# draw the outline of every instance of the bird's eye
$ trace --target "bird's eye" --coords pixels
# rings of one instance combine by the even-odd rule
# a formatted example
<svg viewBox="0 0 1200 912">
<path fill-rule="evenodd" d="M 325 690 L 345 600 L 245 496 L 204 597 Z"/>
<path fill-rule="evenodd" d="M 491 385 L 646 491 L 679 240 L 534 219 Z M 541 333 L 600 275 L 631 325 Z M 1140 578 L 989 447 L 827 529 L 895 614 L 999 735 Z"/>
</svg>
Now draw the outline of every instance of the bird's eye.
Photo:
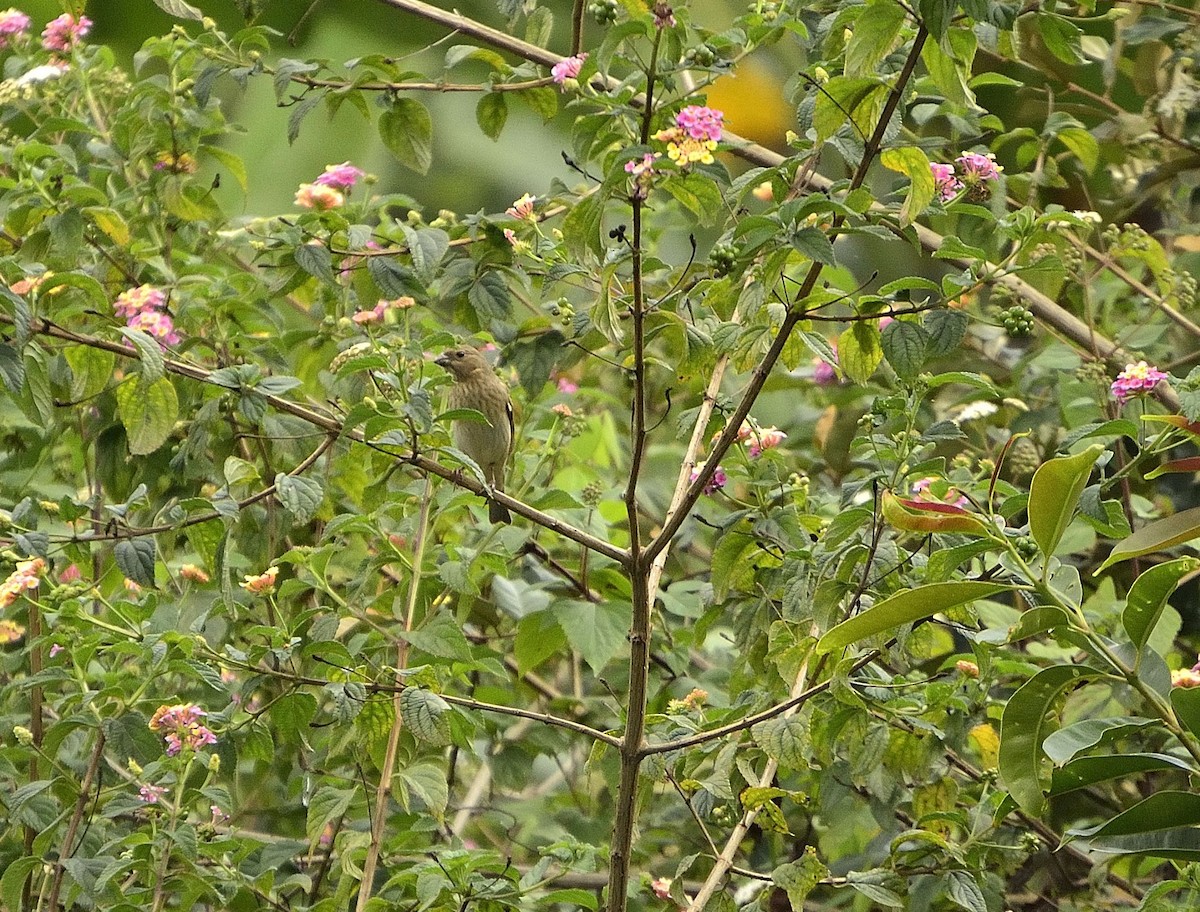
<svg viewBox="0 0 1200 912">
<path fill-rule="evenodd" d="M 457 351 L 455 354 L 456 357 L 460 359 L 464 357 L 465 353 L 462 351 Z"/>
</svg>

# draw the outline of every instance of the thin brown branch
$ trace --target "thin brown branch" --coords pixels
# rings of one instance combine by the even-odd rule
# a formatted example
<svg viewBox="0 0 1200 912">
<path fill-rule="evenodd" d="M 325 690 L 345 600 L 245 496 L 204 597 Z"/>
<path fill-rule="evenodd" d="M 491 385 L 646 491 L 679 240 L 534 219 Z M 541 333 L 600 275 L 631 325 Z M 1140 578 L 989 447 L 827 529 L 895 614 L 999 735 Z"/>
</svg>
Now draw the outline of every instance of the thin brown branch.
<svg viewBox="0 0 1200 912">
<path fill-rule="evenodd" d="M 57 912 L 60 891 L 65 871 L 65 863 L 75 852 L 75 839 L 88 804 L 92 785 L 95 780 L 103 755 L 106 739 L 103 729 L 96 727 L 96 739 L 83 780 L 80 785 L 76 803 L 54 867 L 53 879 L 46 907 L 47 912 Z"/>
<path fill-rule="evenodd" d="M 438 81 L 420 82 L 413 81 L 399 82 L 389 82 L 385 81 L 361 83 L 355 83 L 350 80 L 322 79 L 293 74 L 290 81 L 312 88 L 390 92 L 413 91 L 420 91 L 446 93 L 469 93 L 514 92 L 554 85 L 553 77 L 543 77 L 511 83 L 450 83 Z"/>
</svg>

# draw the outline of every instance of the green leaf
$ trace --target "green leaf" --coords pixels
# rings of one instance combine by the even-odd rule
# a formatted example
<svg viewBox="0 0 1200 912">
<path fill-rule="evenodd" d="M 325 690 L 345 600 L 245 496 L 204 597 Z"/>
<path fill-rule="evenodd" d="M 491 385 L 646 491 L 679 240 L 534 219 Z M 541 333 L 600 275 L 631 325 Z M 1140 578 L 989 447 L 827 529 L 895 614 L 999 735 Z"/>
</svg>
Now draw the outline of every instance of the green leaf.
<svg viewBox="0 0 1200 912">
<path fill-rule="evenodd" d="M 141 330 L 121 326 L 118 331 L 131 342 L 138 355 L 141 367 L 142 382 L 152 383 L 163 377 L 165 373 L 165 366 L 161 347 L 158 342 Z"/>
<path fill-rule="evenodd" d="M 1053 137 L 1068 148 L 1079 160 L 1085 171 L 1089 173 L 1094 171 L 1099 159 L 1099 144 L 1095 137 L 1087 130 L 1082 127 L 1071 127 L 1058 131 Z"/>
<path fill-rule="evenodd" d="M 12 858 L 6 865 L 3 875 L 0 875 L 0 899 L 4 900 L 0 904 L 6 909 L 13 910 L 22 909 L 22 896 L 24 884 L 28 876 L 44 864 L 42 858 L 38 856 Z"/>
<path fill-rule="evenodd" d="M 457 622 L 447 612 L 438 614 L 419 628 L 399 634 L 415 648 L 431 656 L 468 663 L 473 657 L 471 647 Z"/>
<path fill-rule="evenodd" d="M 876 77 L 862 77 L 837 76 L 829 80 L 821 89 L 816 97 L 813 118 L 813 125 L 817 132 L 817 142 L 823 142 L 832 136 L 845 121 L 848 113 L 852 115 L 860 104 L 878 90 L 888 88 Z"/>
<path fill-rule="evenodd" d="M 449 791 L 445 771 L 440 767 L 432 763 L 423 762 L 407 767 L 397 774 L 396 780 L 399 784 L 404 799 L 402 803 L 407 810 L 408 806 L 407 794 L 412 793 L 418 797 L 436 821 L 440 822 L 444 815 L 449 798 Z"/>
<path fill-rule="evenodd" d="M 920 18 L 928 30 L 933 41 L 940 41 L 946 33 L 952 19 L 956 4 L 951 0 L 919 0 L 917 9 Z"/>
<path fill-rule="evenodd" d="M 1088 62 L 1081 49 L 1082 30 L 1063 17 L 1055 14 L 1038 12 L 1033 14 L 1035 23 L 1047 49 L 1060 60 L 1068 64 L 1075 65 L 1084 64 Z"/>
<path fill-rule="evenodd" d="M 476 107 L 476 117 L 477 123 L 484 134 L 493 140 L 497 140 L 503 131 L 508 115 L 508 106 L 503 92 L 490 92 L 482 96 Z"/>
<path fill-rule="evenodd" d="M 977 42 L 973 32 L 965 28 L 949 29 L 943 42 L 926 41 L 921 56 L 930 78 L 949 103 L 963 108 L 975 106 L 975 97 L 968 84 L 977 47 Z"/>
<path fill-rule="evenodd" d="M 390 108 L 379 116 L 379 133 L 385 145 L 402 164 L 421 174 L 427 173 L 432 161 L 432 120 L 427 109 L 419 102 L 410 98 L 393 99 Z"/>
<path fill-rule="evenodd" d="M 936 614 L 989 597 L 1010 587 L 1004 584 L 969 581 L 952 581 L 930 584 L 900 592 L 878 603 L 864 612 L 837 625 L 823 635 L 816 646 L 817 652 L 827 652 L 846 646 L 863 639 Z"/>
<path fill-rule="evenodd" d="M 520 673 L 524 673 L 535 668 L 548 658 L 564 648 L 567 641 L 561 627 L 551 612 L 543 610 L 531 612 L 519 620 L 513 648 L 513 654 L 517 661 Z"/>
<path fill-rule="evenodd" d="M 408 686 L 402 692 L 400 698 L 400 708 L 403 721 L 416 738 L 435 746 L 444 746 L 450 742 L 450 727 L 448 714 L 452 711 L 449 704 L 439 695 L 431 691 L 414 686 Z"/>
<path fill-rule="evenodd" d="M 1003 710 L 1001 722 L 1001 738 L 998 762 L 1000 777 L 1009 793 L 1021 808 L 1034 815 L 1040 814 L 1045 807 L 1045 793 L 1049 786 L 1050 774 L 1042 750 L 1043 739 L 1057 726 L 1054 707 L 1062 693 L 1102 674 L 1085 666 L 1059 665 L 1041 670 L 1022 685 L 1009 699 Z"/>
<path fill-rule="evenodd" d="M 157 450 L 168 438 L 178 418 L 178 399 L 170 378 L 161 377 L 152 383 L 136 380 L 120 384 L 115 391 L 119 416 L 126 430 L 129 450 L 133 456 L 147 455 Z"/>
<path fill-rule="evenodd" d="M 601 236 L 605 199 L 602 189 L 574 204 L 563 220 L 563 236 L 569 252 L 577 259 L 587 261 L 590 253 L 593 257 L 602 256 L 603 244 Z"/>
<path fill-rule="evenodd" d="M 1159 724 L 1158 720 L 1130 716 L 1090 719 L 1083 720 L 1064 727 L 1046 737 L 1042 746 L 1046 754 L 1056 765 L 1062 765 L 1080 753 L 1103 743 L 1109 743 L 1148 726 Z"/>
<path fill-rule="evenodd" d="M 174 17 L 186 20 L 200 21 L 204 18 L 201 10 L 182 0 L 152 0 L 156 5 L 165 12 Z"/>
<path fill-rule="evenodd" d="M 3 378 L 4 384 L 11 394 L 18 395 L 22 392 L 25 381 L 25 370 L 23 361 L 18 351 L 6 343 L 0 342 L 0 374 Z"/>
<path fill-rule="evenodd" d="M 987 905 L 981 889 L 972 875 L 964 871 L 950 871 L 945 876 L 948 896 L 954 903 L 970 912 L 988 912 Z"/>
<path fill-rule="evenodd" d="M 1133 644 L 1140 650 L 1146 644 L 1161 616 L 1168 599 L 1183 577 L 1200 568 L 1200 558 L 1185 557 L 1157 565 L 1143 572 L 1132 584 L 1122 616 L 1122 623 Z"/>
<path fill-rule="evenodd" d="M 901 226 L 905 227 L 911 224 L 924 210 L 932 200 L 936 189 L 936 185 L 928 158 L 921 149 L 914 147 L 902 147 L 883 150 L 880 158 L 881 164 L 893 171 L 907 175 L 910 181 L 908 192 L 900 213 Z"/>
<path fill-rule="evenodd" d="M 924 318 L 923 325 L 929 336 L 926 358 L 940 358 L 953 353 L 958 349 L 965 335 L 970 319 L 969 315 L 963 311 L 951 308 L 929 311 Z M 972 374 L 977 377 L 981 375 Z"/>
<path fill-rule="evenodd" d="M 905 12 L 900 5 L 889 0 L 871 0 L 854 21 L 853 33 L 846 47 L 844 70 L 845 75 L 852 77 L 870 76 L 875 73 L 877 64 L 894 48 L 905 19 Z"/>
<path fill-rule="evenodd" d="M 70 394 L 73 401 L 79 403 L 94 397 L 106 389 L 113 378 L 116 355 L 112 352 L 86 345 L 69 346 L 64 353 L 72 374 L 71 389 Z"/>
<path fill-rule="evenodd" d="M 1103 823 L 1090 827 L 1069 829 L 1065 835 L 1081 838 L 1123 836 L 1171 829 L 1177 827 L 1200 825 L 1200 794 L 1180 791 L 1159 791 Z"/>
<path fill-rule="evenodd" d="M 1200 688 L 1173 687 L 1170 692 L 1170 698 L 1172 706 L 1178 718 L 1194 736 L 1200 738 Z"/>
<path fill-rule="evenodd" d="M 1190 541 L 1200 536 L 1200 507 L 1196 507 L 1175 514 L 1164 519 L 1149 523 L 1115 546 L 1109 555 L 1096 571 L 1098 573 L 1114 564 L 1153 552 L 1166 549 L 1178 544 Z"/>
<path fill-rule="evenodd" d="M 295 476 L 280 472 L 275 479 L 276 495 L 279 500 L 292 514 L 297 525 L 304 525 L 313 517 L 324 499 L 324 490 L 319 480 L 305 476 Z"/>
<path fill-rule="evenodd" d="M 437 275 L 437 268 L 447 253 L 450 241 L 448 233 L 440 229 L 432 228 L 413 229 L 406 225 L 402 225 L 411 258 L 413 270 L 417 278 L 426 285 L 432 284 Z"/>
<path fill-rule="evenodd" d="M 511 316 L 511 299 L 507 283 L 500 272 L 485 270 L 478 274 L 468 293 L 468 300 L 482 321 L 504 321 Z"/>
<path fill-rule="evenodd" d="M 808 724 L 799 718 L 780 716 L 754 725 L 750 731 L 755 741 L 769 757 L 775 760 L 785 769 L 802 770 L 809 766 L 808 748 L 810 744 L 810 733 Z"/>
<path fill-rule="evenodd" d="M 354 800 L 359 794 L 359 788 L 336 789 L 330 786 L 319 786 L 308 803 L 305 829 L 306 835 L 310 842 L 315 844 L 329 823 L 335 822 L 345 814 Z"/>
<path fill-rule="evenodd" d="M 929 337 L 923 328 L 915 323 L 899 320 L 895 320 L 883 330 L 881 337 L 882 350 L 889 363 L 899 376 L 906 379 L 915 378 L 923 365 Z"/>
<path fill-rule="evenodd" d="M 672 174 L 655 185 L 667 192 L 686 208 L 704 225 L 711 224 L 724 213 L 720 190 L 715 182 L 706 175 L 695 172 L 685 172 L 681 174 Z"/>
<path fill-rule="evenodd" d="M 882 360 L 883 356 L 879 330 L 873 323 L 857 322 L 848 327 L 838 338 L 838 364 L 848 378 L 860 385 L 866 384 Z"/>
<path fill-rule="evenodd" d="M 624 646 L 629 629 L 630 619 L 629 607 L 613 602 L 596 603 L 577 601 L 562 601 L 551 608 L 554 614 L 573 649 L 577 650 L 595 674 L 600 674 L 604 667 Z"/>
<path fill-rule="evenodd" d="M 114 551 L 114 560 L 125 577 L 145 587 L 153 587 L 155 583 L 156 548 L 152 538 L 142 537 L 143 538 L 123 539 L 115 544 Z"/>
<path fill-rule="evenodd" d="M 1195 775 L 1197 771 L 1183 760 L 1164 754 L 1148 753 L 1137 754 L 1097 755 L 1076 758 L 1053 773 L 1050 794 L 1057 795 L 1084 788 L 1096 783 L 1118 778 L 1124 778 L 1136 773 L 1167 769 L 1180 769 Z"/>
<path fill-rule="evenodd" d="M 789 862 L 779 866 L 773 870 L 771 876 L 774 883 L 786 892 L 791 909 L 803 909 L 808 895 L 820 881 L 829 876 L 829 869 L 819 860 L 814 847 L 809 846 L 797 861 Z"/>
<path fill-rule="evenodd" d="M 1038 468 L 1032 479 L 1028 505 L 1030 532 L 1042 553 L 1048 558 L 1053 555 L 1074 514 L 1077 503 L 1095 463 L 1105 448 L 1099 444 L 1094 444 L 1079 454 L 1051 459 Z"/>
<path fill-rule="evenodd" d="M 332 268 L 332 259 L 330 251 L 325 245 L 317 243 L 305 243 L 297 246 L 293 252 L 293 258 L 298 266 L 306 273 L 329 284 L 334 284 L 336 280 Z"/>
</svg>

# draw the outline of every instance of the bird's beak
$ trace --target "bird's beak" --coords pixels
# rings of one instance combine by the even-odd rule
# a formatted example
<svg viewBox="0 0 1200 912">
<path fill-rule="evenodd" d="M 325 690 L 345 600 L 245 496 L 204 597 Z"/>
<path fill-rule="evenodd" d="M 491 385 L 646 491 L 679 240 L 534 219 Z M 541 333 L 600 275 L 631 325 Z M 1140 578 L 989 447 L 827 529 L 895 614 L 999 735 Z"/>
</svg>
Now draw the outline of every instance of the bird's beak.
<svg viewBox="0 0 1200 912">
<path fill-rule="evenodd" d="M 450 361 L 449 357 L 444 353 L 434 360 L 434 363 L 444 368 L 448 368 Z"/>
</svg>

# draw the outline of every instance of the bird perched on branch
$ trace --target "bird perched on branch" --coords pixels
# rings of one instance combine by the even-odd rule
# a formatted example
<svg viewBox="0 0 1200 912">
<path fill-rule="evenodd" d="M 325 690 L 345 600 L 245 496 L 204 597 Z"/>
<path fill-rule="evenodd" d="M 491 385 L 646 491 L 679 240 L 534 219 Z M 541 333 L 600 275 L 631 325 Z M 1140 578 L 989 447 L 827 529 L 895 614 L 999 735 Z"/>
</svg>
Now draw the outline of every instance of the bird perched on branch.
<svg viewBox="0 0 1200 912">
<path fill-rule="evenodd" d="M 514 430 L 513 408 L 508 389 L 479 351 L 465 346 L 458 346 L 445 351 L 435 362 L 450 372 L 454 381 L 449 394 L 450 407 L 454 409 L 473 409 L 483 414 L 488 424 L 463 418 L 453 422 L 453 435 L 456 446 L 479 465 L 489 486 L 496 491 L 502 491 L 507 458 L 511 448 Z M 489 520 L 494 523 L 511 522 L 511 515 L 505 506 L 489 498 Z"/>
</svg>

